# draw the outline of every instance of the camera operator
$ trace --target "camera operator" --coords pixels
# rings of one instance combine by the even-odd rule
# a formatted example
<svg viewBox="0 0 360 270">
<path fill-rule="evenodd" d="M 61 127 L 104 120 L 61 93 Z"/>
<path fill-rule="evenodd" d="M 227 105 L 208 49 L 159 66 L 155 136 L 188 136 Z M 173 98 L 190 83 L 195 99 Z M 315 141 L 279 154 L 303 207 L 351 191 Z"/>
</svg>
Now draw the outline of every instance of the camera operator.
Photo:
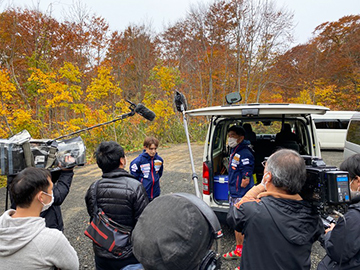
<svg viewBox="0 0 360 270">
<path fill-rule="evenodd" d="M 52 172 L 52 178 L 54 182 L 53 189 L 54 200 L 51 206 L 45 210 L 43 210 L 40 214 L 41 217 L 45 218 L 46 227 L 50 228 L 54 228 L 62 231 L 64 230 L 63 217 L 62 219 L 61 206 L 65 200 L 70 191 L 71 186 L 74 174 L 73 169 L 75 167 L 69 168 L 65 168 L 60 164 L 59 169 L 61 170 Z M 11 203 L 11 208 L 16 210 L 16 205 L 11 196 L 10 195 Z M 65 158 L 65 162 L 69 163 L 73 163 L 71 155 Z M 15 176 L 8 176 L 8 185 L 11 185 L 12 180 Z M 58 181 L 54 181 L 57 177 Z"/>
<path fill-rule="evenodd" d="M 360 269 L 360 232 L 359 228 L 360 220 L 360 198 L 358 193 L 360 185 L 360 154 L 356 154 L 344 160 L 339 169 L 343 171 L 348 171 L 350 179 L 350 189 L 352 201 L 348 211 L 344 216 L 339 218 L 336 225 L 332 223 L 330 227 L 326 232 L 323 244 L 327 254 L 319 264 L 317 270 L 332 269 Z"/>
<path fill-rule="evenodd" d="M 261 183 L 247 192 L 240 202 L 231 207 L 227 217 L 228 224 L 238 231 L 244 233 L 244 242 L 243 255 L 240 264 L 240 269 L 252 270 L 265 269 L 284 269 L 301 270 L 310 269 L 311 263 L 310 257 L 312 245 L 324 231 L 322 222 L 317 211 L 313 208 L 309 202 L 303 200 L 299 194 L 306 180 L 306 169 L 304 160 L 297 152 L 287 149 L 282 149 L 271 155 L 264 166 L 264 175 Z"/>
</svg>

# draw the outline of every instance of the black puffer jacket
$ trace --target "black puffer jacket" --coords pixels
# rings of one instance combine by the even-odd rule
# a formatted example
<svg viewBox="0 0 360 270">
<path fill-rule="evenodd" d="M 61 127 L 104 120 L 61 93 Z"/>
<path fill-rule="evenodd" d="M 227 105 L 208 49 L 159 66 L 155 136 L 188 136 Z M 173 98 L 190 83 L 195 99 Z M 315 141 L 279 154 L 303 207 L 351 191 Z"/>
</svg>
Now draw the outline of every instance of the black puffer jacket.
<svg viewBox="0 0 360 270">
<path fill-rule="evenodd" d="M 104 173 L 98 185 L 96 197 L 98 207 L 102 209 L 109 217 L 119 224 L 134 227 L 139 217 L 144 209 L 148 204 L 148 200 L 146 192 L 142 184 L 131 175 L 122 169 L 117 169 L 108 173 Z M 89 188 L 86 194 L 85 198 L 88 214 L 92 217 L 93 215 L 95 199 L 94 188 L 94 183 Z M 116 259 L 116 256 L 95 244 L 93 245 L 95 254 L 100 257 Z"/>
</svg>

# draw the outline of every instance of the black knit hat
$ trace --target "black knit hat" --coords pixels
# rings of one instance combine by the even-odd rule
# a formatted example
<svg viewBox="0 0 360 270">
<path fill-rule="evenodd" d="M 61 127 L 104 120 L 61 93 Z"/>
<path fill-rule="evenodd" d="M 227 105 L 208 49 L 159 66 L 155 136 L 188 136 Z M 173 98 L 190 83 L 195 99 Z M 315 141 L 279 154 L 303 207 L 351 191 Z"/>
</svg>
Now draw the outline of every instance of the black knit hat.
<svg viewBox="0 0 360 270">
<path fill-rule="evenodd" d="M 157 198 L 147 206 L 141 215 L 132 233 L 133 253 L 146 270 L 176 270 L 197 269 L 210 248 L 213 241 L 212 230 L 208 222 L 196 205 L 195 205 L 186 198 L 172 195 L 165 195 Z"/>
</svg>

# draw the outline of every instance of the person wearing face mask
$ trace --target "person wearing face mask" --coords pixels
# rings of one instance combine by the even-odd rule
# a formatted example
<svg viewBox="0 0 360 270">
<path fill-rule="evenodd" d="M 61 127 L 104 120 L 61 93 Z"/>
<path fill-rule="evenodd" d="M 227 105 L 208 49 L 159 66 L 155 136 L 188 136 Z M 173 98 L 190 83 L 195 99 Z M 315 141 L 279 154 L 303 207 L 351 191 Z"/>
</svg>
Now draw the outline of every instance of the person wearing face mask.
<svg viewBox="0 0 360 270">
<path fill-rule="evenodd" d="M 242 126 L 233 125 L 228 130 L 228 144 L 230 148 L 230 153 L 228 175 L 229 195 L 230 193 L 229 201 L 230 205 L 236 204 L 254 184 L 253 174 L 254 166 L 254 157 L 252 149 L 250 147 L 250 142 L 244 139 L 246 132 Z M 222 257 L 226 260 L 232 260 L 240 258 L 242 256 L 243 240 L 243 235 L 235 230 L 236 247 L 235 250 L 225 253 Z"/>
<path fill-rule="evenodd" d="M 85 200 L 88 213 L 91 219 L 96 213 L 94 213 L 94 204 L 96 203 L 98 208 L 102 209 L 107 216 L 118 224 L 129 227 L 134 228 L 140 215 L 148 204 L 148 198 L 144 186 L 133 176 L 124 169 L 126 165 L 126 159 L 124 149 L 117 143 L 113 141 L 105 141 L 100 143 L 95 152 L 96 161 L 99 167 L 102 171 L 102 178 L 98 180 L 96 188 L 96 182 L 92 183 L 86 193 Z M 95 262 L 96 270 L 105 270 L 120 269 L 128 265 L 139 263 L 131 251 L 126 257 L 114 254 L 93 242 L 93 247 L 95 255 Z"/>
<path fill-rule="evenodd" d="M 342 162 L 340 166 L 340 170 L 348 172 L 350 181 L 351 203 L 348 210 L 344 215 L 338 219 L 336 225 L 331 223 L 330 228 L 326 229 L 326 233 L 322 244 L 326 251 L 326 255 L 319 264 L 317 270 L 336 269 L 344 269 L 351 270 L 360 269 L 360 231 L 358 227 L 360 223 L 360 198 L 359 194 L 360 184 L 360 154 L 356 154 L 351 156 Z"/>
<path fill-rule="evenodd" d="M 41 217 L 45 218 L 45 222 L 47 227 L 57 229 L 64 232 L 64 226 L 61 209 L 61 205 L 65 200 L 70 191 L 70 189 L 74 175 L 73 168 L 65 168 L 59 165 L 60 170 L 52 172 L 53 178 L 52 176 L 53 181 L 55 177 L 56 180 L 53 186 L 52 204 L 44 208 L 40 215 Z M 11 204 L 11 208 L 16 209 L 16 204 L 12 198 L 10 193 Z M 69 160 L 74 158 L 70 156 L 65 157 L 65 162 L 72 162 Z M 12 180 L 14 176 L 8 178 L 8 184 L 10 185 Z"/>
<path fill-rule="evenodd" d="M 248 191 L 240 202 L 230 208 L 227 219 L 229 226 L 244 234 L 244 244 L 243 255 L 240 264 L 240 269 L 253 270 L 270 269 L 311 270 L 311 252 L 312 244 L 319 239 L 324 230 L 322 221 L 317 210 L 310 202 L 303 200 L 299 194 L 306 180 L 306 166 L 304 160 L 296 151 L 288 149 L 282 149 L 271 155 L 264 165 L 264 172 L 262 182 Z"/>
<path fill-rule="evenodd" d="M 13 200 L 16 205 L 16 210 L 12 209 L 7 210 L 0 218 L 0 262 L 2 269 L 6 269 L 10 270 L 14 269 L 51 269 L 74 270 L 79 269 L 79 263 L 77 253 L 66 238 L 62 232 L 56 229 L 46 227 L 44 218 L 40 217 L 40 213 L 47 210 L 52 204 L 54 200 L 53 191 L 53 184 L 51 180 L 51 175 L 48 170 L 40 168 L 28 167 L 16 175 L 9 186 L 9 190 Z"/>
</svg>

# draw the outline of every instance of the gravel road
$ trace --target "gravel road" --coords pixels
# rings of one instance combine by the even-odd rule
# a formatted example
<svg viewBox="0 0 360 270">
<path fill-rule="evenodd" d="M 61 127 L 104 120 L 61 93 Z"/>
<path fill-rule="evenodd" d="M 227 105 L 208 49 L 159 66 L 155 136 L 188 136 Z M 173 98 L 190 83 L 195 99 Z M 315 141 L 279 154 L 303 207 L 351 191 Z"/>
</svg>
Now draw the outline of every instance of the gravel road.
<svg viewBox="0 0 360 270">
<path fill-rule="evenodd" d="M 63 215 L 65 227 L 65 234 L 77 252 L 80 260 L 80 269 L 85 269 L 90 270 L 94 269 L 93 253 L 91 241 L 83 233 L 89 223 L 89 218 L 86 210 L 84 198 L 87 190 L 91 183 L 100 178 L 101 172 L 96 165 L 85 165 L 87 166 L 75 168 L 75 174 L 70 193 L 62 206 Z M 162 194 L 168 194 L 174 192 L 182 192 L 195 193 L 194 185 L 191 178 L 192 172 L 187 144 L 179 144 L 166 147 L 159 147 L 158 154 L 164 158 L 164 172 L 161 181 Z M 203 151 L 203 145 L 195 143 L 191 145 L 194 158 L 195 168 L 199 178 L 199 187 L 201 192 L 202 155 Z M 221 253 L 231 250 L 235 243 L 234 232 L 227 226 L 223 224 L 224 237 L 220 241 Z M 342 160 L 342 152 L 328 151 L 322 153 L 323 158 L 327 165 L 332 165 L 339 166 Z M 316 269 L 317 264 L 325 254 L 324 251 L 318 243 L 314 243 L 312 257 L 312 269 Z M 224 261 L 222 269 L 233 269 L 240 263 L 235 261 L 228 262 Z M 5 210 L 5 187 L 0 190 L 0 208 Z M 132 153 L 127 156 L 128 164 L 140 153 Z"/>
</svg>

